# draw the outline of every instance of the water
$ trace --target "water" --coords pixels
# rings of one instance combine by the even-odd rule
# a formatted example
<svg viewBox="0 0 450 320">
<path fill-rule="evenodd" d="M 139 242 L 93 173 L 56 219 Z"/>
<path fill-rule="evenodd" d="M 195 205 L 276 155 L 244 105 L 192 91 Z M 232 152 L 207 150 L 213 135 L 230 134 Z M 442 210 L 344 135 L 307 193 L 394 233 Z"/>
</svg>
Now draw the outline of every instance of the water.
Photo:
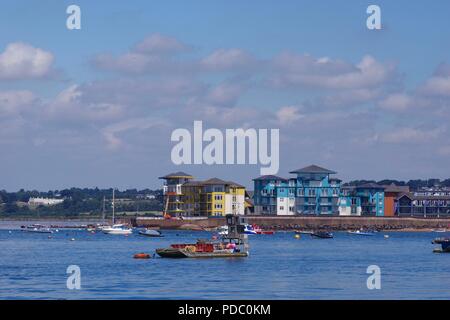
<svg viewBox="0 0 450 320">
<path fill-rule="evenodd" d="M 295 239 L 293 233 L 278 233 L 273 236 L 250 236 L 251 253 L 248 258 L 218 259 L 162 259 L 136 260 L 131 257 L 138 252 L 152 253 L 156 248 L 165 247 L 173 243 L 194 241 L 198 238 L 210 238 L 212 233 L 187 231 L 163 231 L 165 238 L 149 238 L 137 235 L 127 236 L 116 236 L 99 233 L 93 234 L 83 230 L 60 231 L 51 235 L 11 231 L 4 224 L 0 232 L 1 257 L 0 262 L 0 299 L 7 299 L 450 299 L 450 281 L 447 270 L 450 260 L 450 254 L 433 254 L 430 240 L 443 234 L 429 233 L 381 233 L 373 237 L 353 236 L 343 233 L 335 233 L 335 239 L 312 239 L 304 234 L 300 240 Z M 67 275 L 66 270 L 69 265 L 78 265 L 81 269 L 81 290 L 69 290 L 66 286 Z M 367 266 L 374 264 L 381 268 L 381 290 L 367 290 Z M 383 234 L 390 234 L 390 239 L 384 239 Z"/>
</svg>

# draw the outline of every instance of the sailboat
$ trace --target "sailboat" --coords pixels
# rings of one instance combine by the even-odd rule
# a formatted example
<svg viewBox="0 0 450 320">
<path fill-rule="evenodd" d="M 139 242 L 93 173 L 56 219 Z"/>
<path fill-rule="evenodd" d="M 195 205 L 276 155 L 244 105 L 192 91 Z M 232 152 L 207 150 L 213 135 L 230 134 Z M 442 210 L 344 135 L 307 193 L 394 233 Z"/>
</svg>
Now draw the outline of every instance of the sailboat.
<svg viewBox="0 0 450 320">
<path fill-rule="evenodd" d="M 127 235 L 132 234 L 132 230 L 131 228 L 127 228 L 125 225 L 121 224 L 115 224 L 115 189 L 113 189 L 113 193 L 112 208 L 113 212 L 112 219 L 112 224 L 114 224 L 110 227 L 102 228 L 102 232 L 106 234 L 119 235 Z"/>
</svg>

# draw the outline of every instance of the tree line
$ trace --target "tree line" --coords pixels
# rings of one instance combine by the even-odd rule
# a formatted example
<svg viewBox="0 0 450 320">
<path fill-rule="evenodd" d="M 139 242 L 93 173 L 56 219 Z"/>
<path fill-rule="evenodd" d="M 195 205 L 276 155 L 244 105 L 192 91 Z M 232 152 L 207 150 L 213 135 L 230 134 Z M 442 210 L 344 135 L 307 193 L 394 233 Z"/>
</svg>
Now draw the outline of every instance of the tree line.
<svg viewBox="0 0 450 320">
<path fill-rule="evenodd" d="M 55 190 L 43 192 L 34 190 L 28 191 L 22 189 L 16 192 L 8 192 L 4 190 L 0 190 L 0 216 L 22 215 L 27 216 L 31 215 L 36 216 L 76 216 L 81 214 L 102 215 L 104 205 L 106 214 L 110 214 L 112 210 L 112 195 L 113 189 L 85 188 L 69 188 L 71 189 Z M 135 189 L 129 189 L 125 190 L 115 190 L 116 201 L 115 206 L 117 212 L 162 211 L 163 205 L 163 197 L 161 189 L 154 190 L 148 189 L 139 190 Z M 63 203 L 55 205 L 49 206 L 40 205 L 36 207 L 28 206 L 29 199 L 38 197 L 64 199 Z M 104 204 L 103 198 L 107 199 Z"/>
</svg>

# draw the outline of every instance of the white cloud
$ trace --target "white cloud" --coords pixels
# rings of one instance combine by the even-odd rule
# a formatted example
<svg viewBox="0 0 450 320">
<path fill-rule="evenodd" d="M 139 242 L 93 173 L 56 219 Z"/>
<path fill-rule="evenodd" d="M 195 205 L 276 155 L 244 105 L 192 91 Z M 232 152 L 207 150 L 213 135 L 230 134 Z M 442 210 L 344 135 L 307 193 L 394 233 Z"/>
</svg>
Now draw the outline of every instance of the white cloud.
<svg viewBox="0 0 450 320">
<path fill-rule="evenodd" d="M 395 77 L 395 66 L 388 64 L 383 64 L 377 61 L 370 55 L 364 56 L 358 64 L 354 65 L 338 60 L 332 60 L 329 58 L 315 58 L 309 55 L 300 55 L 292 53 L 284 53 L 274 58 L 273 63 L 273 73 L 269 78 L 269 82 L 278 87 L 305 87 L 327 89 L 348 89 L 371 88 L 384 85 Z"/>
<path fill-rule="evenodd" d="M 304 115 L 300 114 L 300 108 L 295 106 L 284 106 L 286 107 L 281 107 L 276 113 L 276 118 L 280 125 L 287 125 L 296 121 L 304 117 Z"/>
<path fill-rule="evenodd" d="M 31 91 L 23 90 L 17 91 L 4 91 L 0 92 L 0 115 L 5 114 L 15 114 L 21 111 L 25 108 L 32 106 L 36 99 L 35 95 Z"/>
<path fill-rule="evenodd" d="M 416 144 L 419 143 L 428 142 L 439 137 L 439 136 L 446 130 L 442 127 L 431 129 L 419 129 L 415 128 L 403 127 L 404 128 L 399 128 L 381 135 L 381 140 L 385 142 L 392 143 L 412 143 Z"/>
<path fill-rule="evenodd" d="M 215 51 L 211 54 L 201 60 L 201 64 L 205 70 L 214 71 L 220 71 L 235 70 L 237 71 L 245 69 L 253 65 L 256 61 L 251 55 L 244 51 L 240 49 L 232 48 L 234 49 L 220 49 Z"/>
<path fill-rule="evenodd" d="M 109 125 L 100 130 L 102 134 L 107 143 L 107 147 L 110 149 L 115 150 L 123 146 L 124 142 L 119 136 L 121 134 L 128 131 L 134 130 L 138 130 L 140 131 L 149 129 L 156 126 L 165 125 L 165 122 L 153 117 L 148 117 L 146 118 L 134 118 L 123 121 Z"/>
<path fill-rule="evenodd" d="M 433 76 L 427 80 L 423 86 L 419 88 L 419 92 L 426 95 L 433 96 L 439 96 L 446 97 L 450 98 L 450 76 Z"/>
<path fill-rule="evenodd" d="M 28 44 L 20 42 L 8 44 L 4 52 L 0 54 L 0 79 L 9 80 L 23 79 L 42 78 L 48 76 L 51 72 L 54 59 L 53 55 L 49 52 L 32 46 Z"/>
<path fill-rule="evenodd" d="M 166 36 L 157 33 L 149 36 L 135 46 L 133 50 L 135 52 L 149 54 L 164 54 L 175 53 L 185 51 L 189 48 L 175 38 Z"/>
<path fill-rule="evenodd" d="M 410 96 L 406 94 L 402 93 L 395 93 L 389 95 L 381 101 L 379 102 L 379 106 L 384 109 L 394 111 L 404 111 L 408 109 L 412 106 L 413 102 L 413 98 Z"/>
<path fill-rule="evenodd" d="M 84 101 L 83 98 L 84 93 L 83 92 L 78 85 L 72 85 L 61 92 L 53 99 L 46 104 L 45 111 L 46 115 L 53 120 L 64 121 L 93 121 L 104 122 L 118 119 L 123 113 L 123 108 L 121 105 L 110 103 Z"/>
</svg>

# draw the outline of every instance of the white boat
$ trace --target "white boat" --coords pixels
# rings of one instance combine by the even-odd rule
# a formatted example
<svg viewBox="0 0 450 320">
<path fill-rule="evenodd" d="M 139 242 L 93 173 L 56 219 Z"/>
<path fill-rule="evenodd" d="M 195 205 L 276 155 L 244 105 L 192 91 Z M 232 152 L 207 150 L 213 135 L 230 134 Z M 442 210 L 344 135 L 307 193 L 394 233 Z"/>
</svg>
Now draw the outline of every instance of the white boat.
<svg viewBox="0 0 450 320">
<path fill-rule="evenodd" d="M 245 234 L 256 235 L 257 233 L 257 232 L 253 227 L 252 225 L 246 224 L 244 226 L 244 232 Z"/>
<path fill-rule="evenodd" d="M 53 233 L 53 232 L 50 228 L 40 225 L 34 224 L 36 225 L 25 226 L 27 227 L 22 228 L 22 231 L 26 232 L 35 233 Z"/>
<path fill-rule="evenodd" d="M 101 231 L 106 234 L 117 235 L 127 235 L 132 234 L 132 230 L 131 228 L 127 228 L 124 224 L 114 224 L 115 220 L 115 189 L 113 189 L 113 195 L 112 206 L 113 212 L 112 219 L 113 225 L 111 226 L 106 227 L 102 227 Z"/>
<path fill-rule="evenodd" d="M 244 226 L 244 233 L 246 234 L 255 235 L 259 233 L 254 229 L 252 225 L 246 224 Z M 228 226 L 222 226 L 217 229 L 218 233 L 218 235 L 224 236 L 228 235 Z"/>
<path fill-rule="evenodd" d="M 160 231 L 152 229 L 147 229 L 137 232 L 141 235 L 142 235 L 150 237 L 163 237 L 163 236 Z"/>
<path fill-rule="evenodd" d="M 358 230 L 354 231 L 347 231 L 348 234 L 356 235 L 367 236 L 374 236 L 375 234 L 376 233 L 369 231 L 365 231 Z"/>
<path fill-rule="evenodd" d="M 228 226 L 220 226 L 217 230 L 219 235 L 228 235 Z"/>
<path fill-rule="evenodd" d="M 114 226 L 104 228 L 103 227 L 102 232 L 106 234 L 119 235 L 125 235 L 132 234 L 132 229 L 130 228 L 128 228 L 122 225 L 112 225 Z"/>
</svg>

